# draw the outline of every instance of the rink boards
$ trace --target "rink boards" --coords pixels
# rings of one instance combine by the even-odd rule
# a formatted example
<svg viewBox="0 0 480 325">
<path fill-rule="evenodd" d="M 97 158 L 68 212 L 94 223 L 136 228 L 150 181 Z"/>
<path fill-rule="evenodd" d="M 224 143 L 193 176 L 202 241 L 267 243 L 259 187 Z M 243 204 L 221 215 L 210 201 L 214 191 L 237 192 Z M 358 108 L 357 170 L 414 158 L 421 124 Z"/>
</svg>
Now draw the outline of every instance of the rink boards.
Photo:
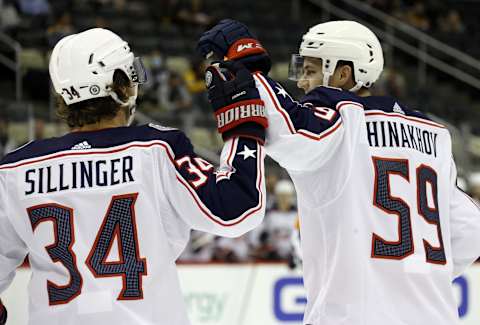
<svg viewBox="0 0 480 325">
<path fill-rule="evenodd" d="M 291 271 L 283 264 L 185 264 L 179 266 L 180 279 L 193 325 L 270 325 L 285 324 L 300 325 L 306 300 L 301 275 L 298 271 Z M 467 273 L 455 280 L 454 285 L 457 298 L 462 325 L 480 325 L 480 263 L 469 269 Z M 27 294 L 26 290 L 30 273 L 29 269 L 24 268 L 19 270 L 13 284 L 2 297 L 9 309 L 10 320 L 7 325 L 25 325 L 27 321 Z"/>
</svg>

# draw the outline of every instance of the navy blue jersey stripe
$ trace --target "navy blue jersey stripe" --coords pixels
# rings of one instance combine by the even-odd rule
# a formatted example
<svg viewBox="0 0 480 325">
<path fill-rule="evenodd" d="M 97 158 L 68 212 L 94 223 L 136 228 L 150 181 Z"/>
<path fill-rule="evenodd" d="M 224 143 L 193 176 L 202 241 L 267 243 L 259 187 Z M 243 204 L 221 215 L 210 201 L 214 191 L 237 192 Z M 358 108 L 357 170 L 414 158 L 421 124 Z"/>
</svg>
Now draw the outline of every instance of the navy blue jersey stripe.
<svg viewBox="0 0 480 325">
<path fill-rule="evenodd" d="M 70 150 L 80 144 L 84 144 L 93 149 L 99 149 L 115 147 L 135 141 L 139 142 L 157 140 L 163 140 L 169 142 L 175 142 L 177 135 L 180 131 L 173 129 L 164 128 L 158 127 L 156 128 L 149 125 L 134 127 L 120 127 L 88 132 L 73 132 L 60 137 L 34 141 L 17 150 L 12 152 L 6 156 L 0 161 L 0 165 L 16 163 L 25 160 L 44 156 Z"/>
<path fill-rule="evenodd" d="M 319 100 L 320 96 L 305 96 L 300 102 L 293 99 L 281 85 L 270 78 L 260 74 L 256 74 L 260 81 L 266 89 L 280 114 L 283 116 L 289 129 L 292 134 L 299 134 L 316 140 L 320 140 L 322 133 L 330 133 L 331 129 L 337 129 L 341 120 L 340 115 L 335 110 L 336 105 L 330 106 L 326 100 Z"/>
<path fill-rule="evenodd" d="M 312 108 L 317 107 L 324 107 L 332 109 L 336 109 L 338 103 L 347 101 L 361 104 L 367 115 L 372 115 L 379 111 L 389 114 L 398 114 L 410 118 L 414 118 L 422 120 L 431 126 L 444 127 L 434 122 L 426 115 L 419 111 L 410 109 L 394 98 L 387 96 L 373 96 L 361 97 L 352 92 L 336 88 L 319 86 L 309 92 L 298 102 L 293 99 L 283 88 L 283 87 L 272 79 L 257 72 L 257 76 L 271 94 L 278 102 L 288 116 L 284 116 L 291 133 L 295 133 L 299 130 L 305 130 L 314 133 L 320 133 L 329 128 L 339 117 L 329 121 L 316 118 L 310 114 L 305 113 L 302 108 L 308 107 Z"/>
<path fill-rule="evenodd" d="M 444 128 L 444 126 L 435 122 L 424 113 L 419 111 L 410 109 L 396 99 L 392 97 L 386 96 L 370 96 L 366 97 L 361 97 L 360 100 L 364 107 L 367 116 L 380 115 L 381 112 L 385 113 L 385 115 L 402 117 L 414 121 L 422 123 L 433 126 Z"/>
<path fill-rule="evenodd" d="M 180 131 L 169 132 L 166 137 L 163 132 L 155 131 L 157 139 L 138 143 L 129 143 L 111 148 L 96 149 L 77 151 L 70 150 L 43 156 L 6 165 L 0 166 L 0 170 L 13 168 L 24 165 L 66 156 L 116 153 L 133 147 L 144 148 L 159 146 L 164 148 L 169 159 L 176 171 L 176 178 L 189 192 L 195 202 L 204 215 L 216 223 L 226 227 L 236 225 L 259 211 L 263 208 L 264 195 L 262 191 L 263 185 L 263 147 L 254 140 L 246 138 L 239 138 L 234 140 L 227 163 L 230 168 L 227 172 L 215 172 L 213 167 L 194 153 L 193 147 L 187 137 Z M 197 168 L 203 168 L 201 175 L 206 179 L 197 184 L 198 176 L 192 172 L 192 164 L 185 164 L 181 163 L 186 156 L 191 161 L 203 164 Z"/>
</svg>

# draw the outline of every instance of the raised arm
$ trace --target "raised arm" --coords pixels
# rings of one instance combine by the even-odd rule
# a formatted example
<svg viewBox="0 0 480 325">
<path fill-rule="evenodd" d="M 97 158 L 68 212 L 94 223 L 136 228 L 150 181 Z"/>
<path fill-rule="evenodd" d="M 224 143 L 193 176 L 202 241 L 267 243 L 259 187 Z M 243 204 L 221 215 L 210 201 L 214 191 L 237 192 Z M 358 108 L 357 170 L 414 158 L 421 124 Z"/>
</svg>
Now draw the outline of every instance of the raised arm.
<svg viewBox="0 0 480 325">
<path fill-rule="evenodd" d="M 354 143 L 364 122 L 363 107 L 358 98 L 353 93 L 325 87 L 319 87 L 313 90 L 300 101 L 296 101 L 281 85 L 270 78 L 260 73 L 254 73 L 255 79 L 261 97 L 265 104 L 266 115 L 269 121 L 266 140 L 266 153 L 288 170 L 301 172 L 314 170 L 320 168 L 333 157 L 342 142 Z M 342 150 L 347 150 L 346 157 L 351 157 L 354 146 L 343 146 Z"/>
<path fill-rule="evenodd" d="M 265 105 L 266 115 L 269 121 L 266 146 L 267 153 L 281 165 L 292 172 L 296 171 L 301 172 L 317 169 L 328 160 L 342 141 L 349 140 L 360 127 L 359 120 L 363 119 L 363 111 L 359 110 L 358 97 L 351 93 L 320 87 L 311 91 L 304 101 L 300 102 L 295 101 L 280 85 L 267 76 L 271 66 L 271 62 L 268 53 L 255 36 L 243 23 L 226 18 L 202 34 L 197 45 L 197 50 L 203 57 L 210 58 L 225 59 L 229 62 L 240 62 L 254 75 L 257 88 Z M 347 134 L 346 124 L 352 123 L 351 133 Z M 350 110 L 358 112 L 351 114 L 342 112 Z"/>
<path fill-rule="evenodd" d="M 256 227 L 263 219 L 265 211 L 264 148 L 257 141 L 247 138 L 237 137 L 227 140 L 222 150 L 220 167 L 216 170 L 212 165 L 200 157 L 196 155 L 190 142 L 184 135 L 180 135 L 174 150 L 170 151 L 170 173 L 169 182 L 165 184 L 170 201 L 175 212 L 186 224 L 195 229 L 223 236 L 233 237 L 238 236 Z"/>
<path fill-rule="evenodd" d="M 261 222 L 265 211 L 264 153 L 263 144 L 265 137 L 265 129 L 268 124 L 266 119 L 264 106 L 251 74 L 241 63 L 223 63 L 219 65 L 211 65 L 206 72 L 206 83 L 210 100 L 217 122 L 218 130 L 226 142 L 222 151 L 220 167 L 216 172 L 212 165 L 196 155 L 190 142 L 183 134 L 179 133 L 171 152 L 174 175 L 168 179 L 177 179 L 171 186 L 174 190 L 170 193 L 174 208 L 182 219 L 193 228 L 224 236 L 238 236 L 253 228 Z"/>
</svg>

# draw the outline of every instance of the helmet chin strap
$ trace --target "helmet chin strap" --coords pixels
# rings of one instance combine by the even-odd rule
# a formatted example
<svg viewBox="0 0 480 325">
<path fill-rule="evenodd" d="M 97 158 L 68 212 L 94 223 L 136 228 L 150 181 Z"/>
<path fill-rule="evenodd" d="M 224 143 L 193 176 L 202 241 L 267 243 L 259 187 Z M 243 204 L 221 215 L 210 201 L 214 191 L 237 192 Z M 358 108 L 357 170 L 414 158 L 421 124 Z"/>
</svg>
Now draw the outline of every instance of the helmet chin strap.
<svg viewBox="0 0 480 325">
<path fill-rule="evenodd" d="M 349 90 L 349 91 L 354 92 L 356 92 L 363 87 L 363 82 L 359 81 L 360 82 L 357 82 L 355 86 L 350 89 Z"/>
<path fill-rule="evenodd" d="M 134 95 L 130 96 L 126 102 L 122 101 L 114 91 L 110 91 L 110 97 L 117 103 L 123 107 L 128 107 L 129 109 L 129 114 L 127 124 L 127 126 L 130 126 L 133 122 L 136 109 L 136 101 L 138 93 L 138 86 L 135 86 L 135 90 Z"/>
</svg>

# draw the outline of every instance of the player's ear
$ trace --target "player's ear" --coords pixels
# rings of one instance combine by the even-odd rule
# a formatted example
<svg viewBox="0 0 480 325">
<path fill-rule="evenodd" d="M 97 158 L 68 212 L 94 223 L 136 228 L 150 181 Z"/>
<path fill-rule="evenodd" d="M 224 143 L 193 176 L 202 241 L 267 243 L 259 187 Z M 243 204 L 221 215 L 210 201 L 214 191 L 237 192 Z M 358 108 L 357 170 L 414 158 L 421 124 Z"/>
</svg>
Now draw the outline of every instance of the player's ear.
<svg viewBox="0 0 480 325">
<path fill-rule="evenodd" d="M 131 86 L 131 82 L 122 70 L 117 70 L 114 72 L 112 89 L 117 95 L 121 101 L 126 101 L 132 95 L 129 93 Z"/>
<path fill-rule="evenodd" d="M 351 81 L 353 81 L 353 72 L 351 66 L 346 64 L 345 64 L 338 66 L 335 72 L 337 80 L 337 87 L 342 88 L 343 88 Z"/>
</svg>

